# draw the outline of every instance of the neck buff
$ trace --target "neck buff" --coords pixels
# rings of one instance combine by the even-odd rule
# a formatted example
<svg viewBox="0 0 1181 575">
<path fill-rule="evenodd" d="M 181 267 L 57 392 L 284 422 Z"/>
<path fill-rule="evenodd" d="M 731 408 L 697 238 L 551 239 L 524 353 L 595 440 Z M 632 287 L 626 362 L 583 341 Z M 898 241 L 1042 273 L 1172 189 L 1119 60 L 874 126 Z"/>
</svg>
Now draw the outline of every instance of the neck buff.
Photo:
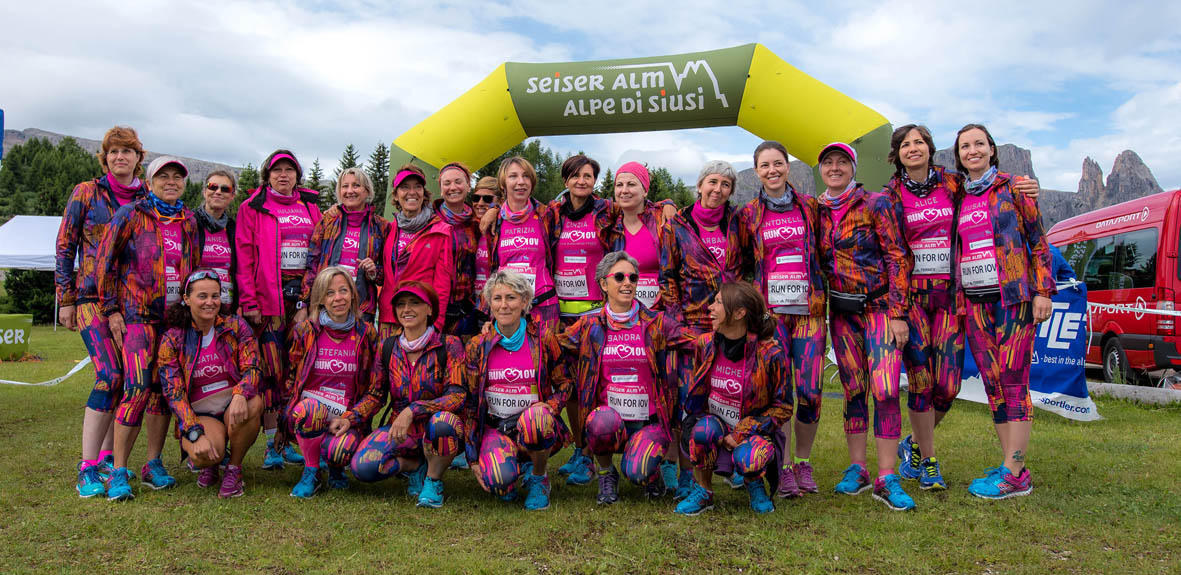
<svg viewBox="0 0 1181 575">
<path fill-rule="evenodd" d="M 567 195 L 566 200 L 561 204 L 560 209 L 561 214 L 573 221 L 577 221 L 591 213 L 595 206 L 596 198 L 592 195 L 587 197 L 582 207 L 576 210 L 574 209 L 571 195 Z M 569 194 L 569 191 L 563 193 Z"/>
<path fill-rule="evenodd" d="M 351 311 L 344 322 L 339 322 L 333 321 L 326 309 L 320 309 L 319 322 L 321 326 L 337 332 L 346 332 L 354 328 L 355 322 L 355 318 Z"/>
<path fill-rule="evenodd" d="M 513 352 L 518 351 L 522 346 L 525 339 L 525 335 L 526 327 L 524 319 L 521 319 L 518 328 L 511 337 L 504 335 L 499 326 L 498 321 L 495 327 L 496 331 L 501 337 L 499 344 L 508 351 Z"/>
<path fill-rule="evenodd" d="M 609 305 L 605 305 L 603 308 L 606 316 L 608 328 L 613 331 L 617 331 L 625 329 L 629 329 L 635 325 L 638 319 L 639 311 L 639 303 L 633 300 L 633 304 L 629 311 L 622 313 L 616 313 L 611 310 Z"/>
<path fill-rule="evenodd" d="M 535 208 L 532 199 L 527 204 L 526 208 L 518 212 L 515 212 L 510 209 L 507 200 L 500 208 L 500 217 L 514 224 L 522 224 L 529 216 L 533 214 Z"/>
<path fill-rule="evenodd" d="M 205 229 L 210 232 L 219 232 L 226 228 L 229 219 L 228 210 L 224 212 L 220 218 L 215 218 L 206 211 L 204 204 L 197 207 L 194 211 L 198 223 Z"/>
<path fill-rule="evenodd" d="M 268 185 L 267 190 L 268 196 L 279 203 L 287 205 L 295 203 L 299 197 L 294 192 L 289 195 L 284 195 L 271 188 Z"/>
<path fill-rule="evenodd" d="M 936 171 L 930 168 L 928 174 L 924 182 L 917 182 L 910 178 L 906 170 L 901 171 L 901 182 L 912 194 L 920 198 L 925 198 L 932 190 L 937 182 Z"/>
<path fill-rule="evenodd" d="M 773 198 L 766 193 L 765 189 L 760 191 L 760 197 L 767 209 L 777 213 L 783 213 L 793 209 L 793 195 L 790 189 L 785 187 L 784 194 L 778 198 Z"/>
<path fill-rule="evenodd" d="M 691 209 L 691 214 L 698 224 L 704 227 L 718 227 L 721 221 L 724 212 L 725 204 L 723 204 L 717 208 L 707 209 L 699 201 L 694 203 Z"/>
<path fill-rule="evenodd" d="M 417 215 L 408 219 L 403 212 L 397 212 L 396 217 L 397 225 L 400 230 L 412 234 L 416 233 L 427 226 L 434 214 L 433 209 L 429 207 L 425 206 Z"/>
<path fill-rule="evenodd" d="M 715 332 L 715 338 L 718 348 L 724 357 L 729 360 L 735 362 L 740 361 L 743 357 L 745 349 L 745 338 L 731 339 L 726 337 L 719 333 Z"/>
<path fill-rule="evenodd" d="M 355 211 L 347 210 L 342 204 L 340 208 L 345 215 L 347 225 L 353 227 L 361 226 L 364 221 L 367 217 L 372 209 L 371 205 L 367 204 L 359 210 Z"/>
<path fill-rule="evenodd" d="M 184 209 L 183 202 L 178 198 L 175 204 L 168 204 L 153 193 L 149 192 L 147 198 L 151 204 L 157 215 L 162 220 L 180 219 L 178 217 Z"/>
<path fill-rule="evenodd" d="M 464 224 L 472 220 L 474 213 L 471 207 L 465 204 L 461 212 L 454 212 L 447 206 L 446 202 L 442 202 L 439 207 L 439 214 L 441 219 L 450 225 L 455 226 Z"/>
<path fill-rule="evenodd" d="M 106 177 L 107 183 L 119 202 L 123 204 L 127 203 L 133 200 L 142 187 L 142 183 L 138 178 L 134 178 L 129 186 L 122 185 L 112 174 L 108 173 Z"/>
<path fill-rule="evenodd" d="M 407 352 L 418 352 L 423 350 L 431 336 L 435 333 L 433 326 L 428 326 L 424 333 L 416 339 L 412 340 L 407 339 L 404 332 L 399 337 L 398 342 L 400 347 Z"/>
<path fill-rule="evenodd" d="M 830 196 L 828 191 L 818 197 L 819 202 L 829 209 L 838 209 L 846 203 L 851 196 L 852 192 L 857 186 L 856 182 L 852 181 L 843 192 L 836 196 Z"/>
<path fill-rule="evenodd" d="M 965 182 L 965 188 L 967 192 L 979 196 L 991 187 L 997 175 L 998 171 L 996 166 L 991 166 L 978 180 L 970 180 Z"/>
</svg>

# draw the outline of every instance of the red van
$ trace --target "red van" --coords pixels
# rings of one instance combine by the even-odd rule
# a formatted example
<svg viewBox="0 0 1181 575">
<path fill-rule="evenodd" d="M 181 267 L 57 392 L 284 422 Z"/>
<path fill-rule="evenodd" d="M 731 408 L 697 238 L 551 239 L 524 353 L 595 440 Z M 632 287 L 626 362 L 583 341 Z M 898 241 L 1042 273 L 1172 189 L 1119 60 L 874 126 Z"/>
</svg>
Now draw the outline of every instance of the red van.
<svg viewBox="0 0 1181 575">
<path fill-rule="evenodd" d="M 1048 233 L 1049 242 L 1058 247 L 1077 275 L 1087 285 L 1089 302 L 1120 306 L 1124 309 L 1091 308 L 1090 338 L 1086 362 L 1102 365 L 1104 377 L 1108 382 L 1120 377 L 1127 382 L 1140 377 L 1142 370 L 1181 369 L 1181 364 L 1175 316 L 1147 313 L 1143 310 L 1181 310 L 1178 299 L 1181 294 L 1181 269 L 1177 266 L 1181 221 L 1181 189 L 1153 195 L 1079 215 L 1058 223 Z"/>
</svg>

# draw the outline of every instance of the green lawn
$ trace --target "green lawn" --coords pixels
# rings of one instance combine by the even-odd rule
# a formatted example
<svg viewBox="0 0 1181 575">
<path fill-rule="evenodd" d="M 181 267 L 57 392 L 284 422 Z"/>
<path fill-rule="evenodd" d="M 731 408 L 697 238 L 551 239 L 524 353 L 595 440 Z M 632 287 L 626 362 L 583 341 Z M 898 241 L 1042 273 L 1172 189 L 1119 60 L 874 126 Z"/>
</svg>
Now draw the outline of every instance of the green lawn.
<svg viewBox="0 0 1181 575">
<path fill-rule="evenodd" d="M 813 461 L 823 493 L 796 501 L 779 501 L 775 513 L 756 517 L 748 510 L 745 492 L 731 491 L 715 480 L 719 507 L 697 518 L 675 517 L 671 500 L 645 502 L 635 487 L 623 486 L 621 502 L 607 509 L 594 504 L 594 487 L 571 488 L 555 480 L 551 510 L 531 514 L 481 492 L 470 475 L 451 472 L 445 477 L 448 500 L 442 510 L 415 509 L 400 480 L 320 496 L 309 502 L 287 496 L 300 471 L 261 472 L 259 444 L 247 457 L 247 496 L 226 502 L 195 486 L 194 476 L 180 470 L 177 443 L 169 440 L 165 460 L 181 482 L 175 490 L 158 492 L 137 488 L 135 501 L 120 505 L 78 498 L 74 492 L 81 412 L 93 373 L 88 368 L 58 387 L 0 387 L 0 573 L 417 573 L 824 572 L 904 575 L 936 573 L 1177 573 L 1181 559 L 1181 449 L 1177 441 L 1181 407 L 1153 408 L 1103 398 L 1097 402 L 1104 421 L 1079 424 L 1039 411 L 1030 455 L 1037 488 L 1030 497 L 991 503 L 968 496 L 965 485 L 985 467 L 1000 461 L 986 406 L 959 403 L 940 429 L 940 454 L 951 490 L 936 494 L 911 489 L 919 509 L 910 513 L 893 513 L 867 495 L 841 498 L 829 492 L 846 462 L 839 401 L 828 397 Z M 77 334 L 35 327 L 31 352 L 50 359 L 40 363 L 0 364 L 0 380 L 41 381 L 63 374 L 86 353 Z M 142 440 L 132 464 L 144 462 Z"/>
</svg>

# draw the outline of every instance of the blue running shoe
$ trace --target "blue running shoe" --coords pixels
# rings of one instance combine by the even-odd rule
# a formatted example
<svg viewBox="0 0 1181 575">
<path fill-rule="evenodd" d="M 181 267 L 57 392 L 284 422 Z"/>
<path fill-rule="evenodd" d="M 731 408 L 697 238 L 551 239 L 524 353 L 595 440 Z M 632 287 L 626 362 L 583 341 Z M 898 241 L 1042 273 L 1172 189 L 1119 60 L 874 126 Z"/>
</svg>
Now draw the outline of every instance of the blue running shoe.
<svg viewBox="0 0 1181 575">
<path fill-rule="evenodd" d="M 293 442 L 287 444 L 282 453 L 283 459 L 288 463 L 297 464 L 301 465 L 305 463 L 305 459 L 297 450 Z"/>
<path fill-rule="evenodd" d="M 126 468 L 118 468 L 113 471 L 107 486 L 107 497 L 109 501 L 128 501 L 135 498 L 128 480 L 130 474 Z"/>
<path fill-rule="evenodd" d="M 581 456 L 576 464 L 573 472 L 566 477 L 566 484 L 573 486 L 588 485 L 592 480 L 594 475 L 592 459 L 588 456 Z"/>
<path fill-rule="evenodd" d="M 919 479 L 919 483 L 920 489 L 927 490 L 945 490 L 947 486 L 941 473 L 941 468 L 939 463 L 936 458 L 932 457 L 923 460 L 920 465 L 920 470 L 923 472 Z"/>
<path fill-rule="evenodd" d="M 582 448 L 578 447 L 575 447 L 572 454 L 565 464 L 558 468 L 558 473 L 563 476 L 567 476 L 575 472 L 579 462 L 583 456 Z"/>
<path fill-rule="evenodd" d="M 1002 467 L 1002 471 L 994 475 L 992 479 L 986 478 L 979 479 L 969 487 L 969 492 L 973 495 L 984 499 L 997 500 L 1028 495 L 1033 491 L 1032 477 L 1028 468 L 1023 469 L 1020 475 L 1015 476 L 1006 468 Z"/>
<path fill-rule="evenodd" d="M 738 490 L 743 488 L 745 484 L 744 479 L 740 474 L 736 473 L 732 473 L 726 481 L 729 486 L 734 490 Z"/>
<path fill-rule="evenodd" d="M 427 465 L 424 460 L 417 468 L 404 474 L 407 479 L 407 493 L 412 497 L 418 498 L 422 491 L 427 470 Z"/>
<path fill-rule="evenodd" d="M 349 488 L 349 481 L 343 467 L 328 467 L 328 479 L 327 481 L 329 488 L 341 490 Z"/>
<path fill-rule="evenodd" d="M 548 476 L 536 476 L 530 472 L 524 479 L 524 485 L 526 492 L 524 505 L 526 510 L 536 511 L 548 509 L 550 502 L 549 496 L 550 492 L 550 487 Z"/>
<path fill-rule="evenodd" d="M 265 470 L 281 470 L 284 468 L 285 464 L 283 457 L 274 448 L 274 444 L 273 439 L 268 439 L 266 443 L 266 449 L 264 455 L 264 459 L 262 467 Z"/>
<path fill-rule="evenodd" d="M 463 470 L 468 470 L 470 466 L 465 453 L 461 453 L 451 460 L 450 469 Z"/>
<path fill-rule="evenodd" d="M 664 485 L 668 488 L 678 485 L 678 466 L 675 462 L 663 461 L 660 467 L 660 472 L 662 476 Z"/>
<path fill-rule="evenodd" d="M 290 494 L 293 497 L 304 499 L 310 499 L 320 490 L 322 485 L 319 468 L 315 468 L 305 467 L 300 480 L 293 488 Z"/>
<path fill-rule="evenodd" d="M 900 463 L 899 466 L 899 473 L 903 478 L 912 480 L 920 478 L 921 472 L 918 466 L 921 460 L 920 451 L 917 442 L 912 441 L 912 436 L 908 435 L 899 442 L 897 450 Z"/>
<path fill-rule="evenodd" d="M 694 482 L 691 470 L 681 469 L 676 484 L 675 500 L 679 501 L 685 499 L 690 495 Z"/>
<path fill-rule="evenodd" d="M 745 487 L 749 496 L 750 508 L 756 513 L 761 514 L 773 512 L 775 508 L 770 497 L 767 492 L 763 479 L 750 480 L 745 482 Z"/>
<path fill-rule="evenodd" d="M 106 488 L 102 479 L 98 472 L 97 465 L 91 465 L 87 467 L 79 469 L 78 478 L 76 488 L 80 497 L 84 498 L 88 498 L 102 495 L 106 495 Z"/>
<path fill-rule="evenodd" d="M 1007 471 L 1003 463 L 996 467 L 992 467 L 984 469 L 984 477 L 973 479 L 969 486 L 974 486 L 979 483 L 994 483 L 997 478 Z"/>
<path fill-rule="evenodd" d="M 444 489 L 442 481 L 427 477 L 424 482 L 423 487 L 417 501 L 417 507 L 438 508 L 442 506 L 444 497 L 443 493 Z"/>
<path fill-rule="evenodd" d="M 706 489 L 695 481 L 693 481 L 689 493 L 676 507 L 674 513 L 690 516 L 695 516 L 714 507 L 713 493 Z"/>
<path fill-rule="evenodd" d="M 893 473 L 884 477 L 880 477 L 875 480 L 873 494 L 874 499 L 884 502 L 891 510 L 900 511 L 911 510 L 915 508 L 915 501 L 902 489 L 900 475 Z"/>
<path fill-rule="evenodd" d="M 113 455 L 109 454 L 101 460 L 96 467 L 97 467 L 97 472 L 104 484 L 107 482 L 113 473 L 115 468 Z"/>
<path fill-rule="evenodd" d="M 176 479 L 169 474 L 160 458 L 155 458 L 145 463 L 141 471 L 141 482 L 155 490 L 170 488 L 176 486 Z"/>
<path fill-rule="evenodd" d="M 852 464 L 844 471 L 842 480 L 836 484 L 833 492 L 850 495 L 857 495 L 870 488 L 871 486 L 866 470 L 860 465 L 856 464 Z"/>
</svg>

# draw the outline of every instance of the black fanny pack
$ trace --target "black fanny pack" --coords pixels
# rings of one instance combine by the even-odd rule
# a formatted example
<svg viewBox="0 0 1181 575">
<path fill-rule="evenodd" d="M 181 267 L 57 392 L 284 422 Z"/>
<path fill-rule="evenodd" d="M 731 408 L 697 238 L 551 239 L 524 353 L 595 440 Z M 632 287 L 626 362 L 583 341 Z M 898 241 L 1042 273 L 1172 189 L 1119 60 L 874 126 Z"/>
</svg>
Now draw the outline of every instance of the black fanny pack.
<svg viewBox="0 0 1181 575">
<path fill-rule="evenodd" d="M 985 288 L 965 288 L 964 293 L 966 298 L 973 303 L 984 304 L 995 303 L 999 301 L 1001 296 L 999 287 L 994 286 Z"/>
<path fill-rule="evenodd" d="M 302 278 L 294 278 L 289 280 L 284 281 L 282 285 L 282 293 L 284 299 L 293 302 L 298 299 L 302 291 Z"/>
<path fill-rule="evenodd" d="M 840 292 L 833 290 L 829 290 L 829 299 L 830 311 L 844 315 L 860 315 L 864 313 L 869 302 L 875 301 L 888 293 L 888 286 L 884 285 L 882 287 L 867 294 L 861 293 L 850 293 Z"/>
</svg>

